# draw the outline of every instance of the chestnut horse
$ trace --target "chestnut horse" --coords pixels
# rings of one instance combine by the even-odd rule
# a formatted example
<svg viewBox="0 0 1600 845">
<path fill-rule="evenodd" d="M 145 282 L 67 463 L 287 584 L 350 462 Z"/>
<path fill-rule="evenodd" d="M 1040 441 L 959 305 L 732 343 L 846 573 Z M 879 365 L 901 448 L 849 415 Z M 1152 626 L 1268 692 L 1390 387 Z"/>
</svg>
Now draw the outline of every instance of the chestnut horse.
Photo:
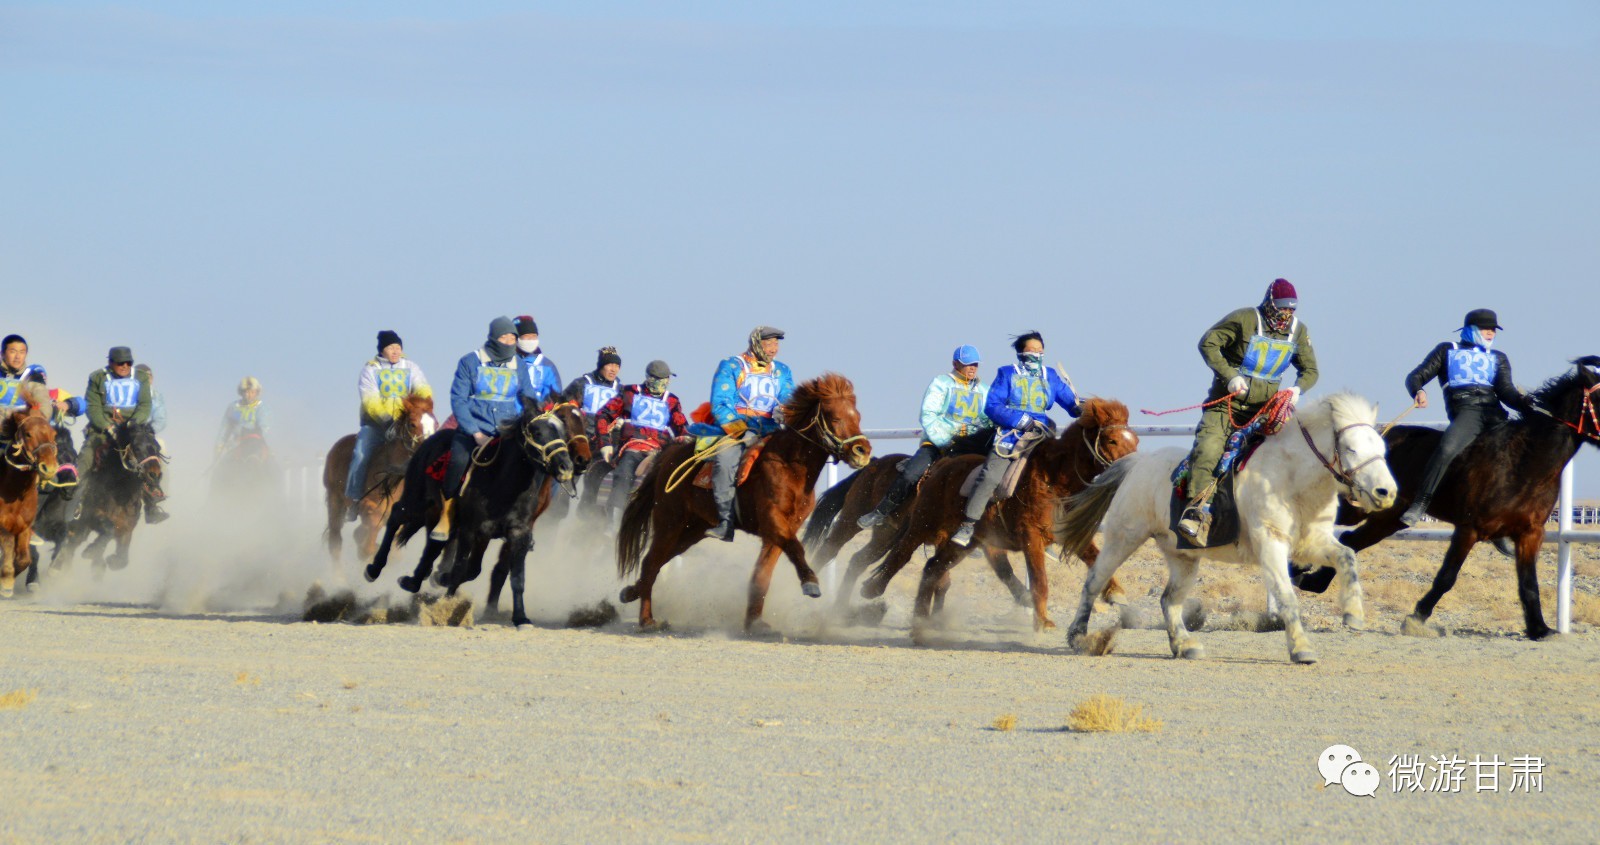
<svg viewBox="0 0 1600 845">
<path fill-rule="evenodd" d="M 840 374 L 827 373 L 798 386 L 781 413 L 789 426 L 768 437 L 746 480 L 736 491 L 735 523 L 738 529 L 759 536 L 762 545 L 751 577 L 745 627 L 750 631 L 762 614 L 771 577 L 780 553 L 789 556 L 807 596 L 821 596 L 816 575 L 809 566 L 798 534 L 813 505 L 817 480 L 828 458 L 836 457 L 859 469 L 870 461 L 871 446 L 860 433 L 853 384 Z M 663 566 L 699 542 L 718 521 L 711 493 L 688 482 L 668 490 L 675 471 L 695 454 L 692 444 L 674 444 L 664 447 L 651 470 L 641 480 L 624 513 L 617 540 L 618 574 L 624 581 L 638 574 L 638 581 L 623 588 L 620 598 L 623 603 L 640 600 L 639 625 L 646 631 L 660 626 L 653 613 L 652 596 L 654 583 Z"/>
<path fill-rule="evenodd" d="M 167 459 L 151 426 L 147 423 L 122 422 L 113 428 L 94 457 L 94 465 L 82 481 L 83 506 L 80 515 L 69 527 L 68 536 L 52 560 L 52 569 L 68 566 L 77 547 L 93 533 L 97 534 L 86 549 L 97 570 L 107 564 L 116 570 L 127 566 L 132 533 L 143 510 L 145 491 L 152 484 L 159 484 L 163 472 L 162 465 Z M 104 548 L 114 538 L 118 546 L 107 562 L 104 557 Z"/>
<path fill-rule="evenodd" d="M 360 502 L 358 521 L 354 536 L 360 561 L 370 561 L 375 551 L 381 526 L 402 494 L 406 465 L 421 442 L 433 433 L 433 398 L 411 395 L 403 398 L 401 413 L 389 424 L 384 441 L 371 455 L 362 488 L 365 492 Z M 338 562 L 342 551 L 342 529 L 350 503 L 345 490 L 357 436 L 352 434 L 343 437 L 332 446 L 325 460 L 323 478 L 328 519 L 324 535 L 331 558 Z"/>
<path fill-rule="evenodd" d="M 1006 552 L 1021 549 L 1028 566 L 1035 630 L 1056 628 L 1048 613 L 1047 547 L 1054 542 L 1054 526 L 1066 498 L 1086 488 L 1111 462 L 1136 451 L 1140 440 L 1128 426 L 1128 408 L 1119 401 L 1092 397 L 1083 401 L 1080 416 L 1057 437 L 1044 441 L 1031 452 L 1012 497 L 991 503 L 978 524 L 972 543 L 981 546 L 992 567 L 1020 598 L 1020 590 Z M 956 546 L 948 540 L 964 518 L 966 499 L 960 491 L 969 473 L 986 459 L 982 456 L 962 456 L 937 463 L 923 481 L 902 537 L 861 588 L 863 598 L 878 598 L 919 547 L 933 544 L 937 551 L 926 563 L 915 603 L 913 636 L 920 636 L 920 624 L 932 614 L 936 600 L 940 603 L 949 584 L 948 572 L 967 555 L 970 546 Z M 1109 602 L 1122 599 L 1121 587 L 1112 580 L 1102 594 Z M 1079 556 L 1091 569 L 1099 551 L 1091 542 Z M 854 567 L 846 575 L 846 590 L 860 571 Z"/>
<path fill-rule="evenodd" d="M 28 569 L 31 563 L 30 539 L 38 508 L 38 490 L 41 480 L 54 478 L 58 467 L 56 433 L 40 405 L 30 403 L 30 409 L 9 414 L 0 423 L 0 438 L 10 442 L 0 462 L 0 598 L 13 596 L 16 572 Z"/>
<path fill-rule="evenodd" d="M 1592 396 L 1600 389 L 1600 355 L 1575 359 L 1575 368 L 1548 381 L 1529 396 L 1536 408 L 1544 413 L 1532 413 L 1484 432 L 1452 462 L 1427 513 L 1454 525 L 1454 532 L 1434 581 L 1404 622 L 1402 632 L 1427 637 L 1433 633 L 1425 624 L 1442 597 L 1453 587 L 1467 554 L 1480 541 L 1508 538 L 1514 542 L 1518 595 L 1524 612 L 1526 636 L 1537 642 L 1552 633 L 1543 618 L 1537 579 L 1537 559 L 1544 537 L 1544 527 L 1558 499 L 1560 473 L 1584 443 L 1600 446 L 1600 419 Z M 1442 433 L 1428 428 L 1398 425 L 1386 434 L 1389 466 L 1400 487 L 1394 506 L 1365 516 L 1347 503 L 1340 506 L 1338 523 L 1360 525 L 1340 536 L 1340 542 L 1359 553 L 1404 528 L 1398 517 L 1409 506 Z"/>
</svg>

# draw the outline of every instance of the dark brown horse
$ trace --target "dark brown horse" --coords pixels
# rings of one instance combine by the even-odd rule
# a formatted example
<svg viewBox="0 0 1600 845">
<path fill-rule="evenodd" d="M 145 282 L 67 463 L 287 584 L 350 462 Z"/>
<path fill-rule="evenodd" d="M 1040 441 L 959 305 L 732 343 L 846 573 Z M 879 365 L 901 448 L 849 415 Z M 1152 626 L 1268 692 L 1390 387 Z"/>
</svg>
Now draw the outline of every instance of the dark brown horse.
<svg viewBox="0 0 1600 845">
<path fill-rule="evenodd" d="M 1426 637 L 1432 633 L 1425 624 L 1443 595 L 1452 588 L 1467 554 L 1477 542 L 1509 538 L 1515 546 L 1518 593 L 1524 613 L 1526 635 L 1536 641 L 1551 634 L 1542 614 L 1536 568 L 1545 525 L 1558 499 L 1560 473 L 1584 443 L 1600 446 L 1600 420 L 1593 397 L 1600 383 L 1600 355 L 1574 360 L 1574 369 L 1545 383 L 1529 397 L 1543 413 L 1531 413 L 1485 432 L 1453 461 L 1427 513 L 1456 526 L 1435 580 L 1403 625 L 1403 632 Z M 1386 436 L 1388 463 L 1401 491 L 1393 507 L 1364 516 L 1354 508 L 1341 503 L 1339 523 L 1360 525 L 1342 535 L 1340 541 L 1358 553 L 1406 527 L 1398 520 L 1415 495 L 1425 468 L 1442 434 L 1437 430 L 1412 426 L 1395 426 Z"/>
<path fill-rule="evenodd" d="M 96 535 L 86 549 L 97 570 L 104 566 L 120 570 L 128 565 L 131 536 L 142 512 L 146 490 L 158 489 L 166 459 L 152 427 L 146 423 L 123 422 L 116 425 L 101 443 L 100 452 L 94 456 L 92 468 L 81 481 L 82 511 L 69 527 L 67 538 L 52 561 L 52 568 L 69 566 L 76 548 L 92 534 Z M 104 548 L 114 538 L 117 545 L 109 560 L 104 558 Z"/>
<path fill-rule="evenodd" d="M 871 446 L 861 435 L 852 382 L 840 375 L 829 373 L 800 385 L 782 411 L 788 427 L 769 436 L 746 481 L 737 488 L 735 520 L 739 529 L 759 536 L 762 544 L 751 579 L 745 625 L 749 631 L 760 618 L 775 565 L 780 554 L 789 556 L 807 596 L 820 597 L 820 588 L 798 536 L 814 502 L 816 481 L 829 457 L 838 457 L 857 469 L 870 461 Z M 649 473 L 640 482 L 625 510 L 617 541 L 618 577 L 626 580 L 638 574 L 638 581 L 622 589 L 621 602 L 640 601 L 639 627 L 647 630 L 659 626 L 652 609 L 653 584 L 664 565 L 699 542 L 718 521 L 710 491 L 686 482 L 668 490 L 674 471 L 695 454 L 692 444 L 672 444 L 663 449 Z"/>
<path fill-rule="evenodd" d="M 1006 552 L 1021 550 L 1027 562 L 1036 631 L 1056 627 L 1048 613 L 1048 581 L 1045 550 L 1052 542 L 1059 508 L 1067 497 L 1086 488 L 1106 465 L 1138 449 L 1139 438 L 1128 426 L 1128 409 L 1120 401 L 1092 398 L 1083 401 L 1081 415 L 1057 437 L 1045 441 L 1033 450 L 1011 497 L 990 504 L 974 533 L 973 545 L 980 546 L 1002 581 L 1012 569 Z M 970 547 L 956 546 L 948 541 L 963 519 L 966 498 L 959 492 L 968 474 L 985 460 L 982 456 L 964 456 L 937 463 L 923 481 L 906 524 L 906 530 L 887 557 L 862 586 L 862 595 L 868 599 L 881 597 L 890 581 L 922 545 L 934 545 L 937 551 L 925 565 L 913 616 L 918 624 L 929 617 L 949 586 L 948 571 L 967 556 Z M 1120 600 L 1123 591 L 1113 580 L 1102 595 L 1109 601 Z M 1092 542 L 1081 557 L 1091 568 L 1099 552 Z M 853 570 L 846 575 L 847 585 L 859 573 Z"/>
<path fill-rule="evenodd" d="M 362 488 L 365 492 L 359 504 L 359 515 L 355 535 L 360 561 L 369 561 L 374 554 L 381 528 L 394 504 L 402 495 L 406 465 L 419 444 L 432 433 L 433 398 L 413 396 L 404 397 L 401 412 L 390 424 L 383 443 L 371 456 Z M 324 535 L 331 558 L 339 561 L 342 549 L 342 528 L 351 501 L 344 495 L 356 440 L 356 435 L 345 435 L 332 446 L 325 461 L 323 479 L 327 512 L 327 526 Z"/>
<path fill-rule="evenodd" d="M 0 597 L 12 597 L 16 574 L 27 569 L 32 562 L 29 544 L 38 508 L 38 489 L 42 480 L 54 478 L 58 467 L 56 432 L 39 405 L 33 403 L 28 410 L 11 413 L 0 422 L 0 438 L 11 443 L 0 458 Z"/>
</svg>

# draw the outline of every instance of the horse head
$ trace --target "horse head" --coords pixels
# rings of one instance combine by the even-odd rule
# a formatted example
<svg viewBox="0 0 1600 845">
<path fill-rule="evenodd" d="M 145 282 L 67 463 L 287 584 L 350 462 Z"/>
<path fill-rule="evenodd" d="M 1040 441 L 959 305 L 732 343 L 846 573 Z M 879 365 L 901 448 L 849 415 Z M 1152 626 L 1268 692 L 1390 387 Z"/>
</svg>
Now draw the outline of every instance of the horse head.
<svg viewBox="0 0 1600 845">
<path fill-rule="evenodd" d="M 1396 499 L 1398 485 L 1386 462 L 1386 444 L 1377 425 L 1377 407 L 1360 397 L 1349 393 L 1337 393 L 1325 398 L 1300 417 L 1307 442 L 1337 480 L 1347 488 L 1345 498 L 1362 511 L 1373 512 L 1390 508 Z M 1313 441 L 1323 428 L 1330 429 L 1333 448 L 1331 458 L 1325 458 Z M 1317 409 L 1326 409 L 1326 415 L 1315 413 Z"/>
<path fill-rule="evenodd" d="M 790 428 L 808 440 L 823 447 L 828 453 L 856 469 L 866 466 L 871 460 L 871 443 L 861 434 L 859 417 L 852 381 L 837 373 L 826 373 L 798 386 L 783 410 L 783 419 Z"/>
<path fill-rule="evenodd" d="M 424 397 L 412 394 L 403 398 L 401 412 L 391 424 L 390 436 L 401 440 L 409 449 L 413 450 L 436 430 L 436 425 L 433 415 L 434 403 L 431 396 Z"/>
<path fill-rule="evenodd" d="M 554 412 L 541 412 L 535 407 L 530 407 L 522 413 L 514 425 L 522 440 L 521 446 L 529 460 L 542 467 L 564 485 L 572 484 L 574 475 L 574 460 L 569 448 L 567 436 L 567 424 Z"/>
<path fill-rule="evenodd" d="M 1095 461 L 1102 467 L 1136 451 L 1139 445 L 1139 437 L 1129 426 L 1129 411 L 1125 404 L 1117 400 L 1093 397 L 1080 402 L 1080 417 L 1062 433 L 1060 439 L 1064 441 L 1073 436 L 1080 438 Z"/>
<path fill-rule="evenodd" d="M 1594 395 L 1600 391 L 1600 356 L 1585 356 L 1572 360 L 1575 369 L 1550 380 L 1529 395 L 1534 408 L 1545 412 L 1559 422 L 1571 428 L 1593 445 L 1600 446 L 1600 414 L 1596 411 Z"/>
<path fill-rule="evenodd" d="M 4 462 L 14 469 L 38 473 L 42 479 L 54 479 L 59 467 L 59 453 L 56 430 L 50 423 L 43 410 L 36 406 L 28 410 L 15 412 L 6 417 L 0 425 L 0 438 L 9 440 L 11 444 L 4 454 Z"/>
<path fill-rule="evenodd" d="M 147 484 L 159 484 L 163 471 L 163 463 L 168 460 L 161 450 L 160 444 L 152 427 L 147 423 L 124 422 L 113 430 L 112 445 L 123 469 L 132 474 L 142 476 Z"/>
<path fill-rule="evenodd" d="M 585 416 L 580 406 L 572 402 L 563 402 L 551 408 L 549 412 L 562 422 L 564 429 L 564 434 L 574 465 L 574 474 L 581 475 L 585 472 L 592 458 L 592 446 L 588 437 Z"/>
</svg>

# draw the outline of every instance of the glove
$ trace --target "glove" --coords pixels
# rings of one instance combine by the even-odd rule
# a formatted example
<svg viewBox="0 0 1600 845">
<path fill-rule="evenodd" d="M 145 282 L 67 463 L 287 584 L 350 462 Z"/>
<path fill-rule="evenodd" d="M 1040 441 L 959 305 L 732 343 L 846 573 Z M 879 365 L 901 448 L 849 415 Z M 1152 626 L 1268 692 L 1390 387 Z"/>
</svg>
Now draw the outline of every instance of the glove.
<svg viewBox="0 0 1600 845">
<path fill-rule="evenodd" d="M 481 432 L 474 432 L 472 436 L 477 445 L 480 447 L 488 443 L 491 438 L 487 435 Z"/>
<path fill-rule="evenodd" d="M 1049 424 L 1042 420 L 1034 419 L 1029 423 L 1029 428 L 1040 433 L 1049 433 L 1050 429 Z"/>
<path fill-rule="evenodd" d="M 1302 392 L 1298 386 L 1294 386 L 1284 391 L 1289 394 L 1288 404 L 1293 408 L 1297 407 L 1298 401 Z"/>
<path fill-rule="evenodd" d="M 1021 418 L 1017 426 L 1017 430 L 1024 430 L 1030 427 L 1034 421 L 1030 415 L 1026 414 L 1022 414 Z"/>
<path fill-rule="evenodd" d="M 607 444 L 601 447 L 600 454 L 600 459 L 602 463 L 609 464 L 613 462 L 612 459 L 615 452 L 615 447 L 611 444 Z"/>
<path fill-rule="evenodd" d="M 736 420 L 722 425 L 723 430 L 729 437 L 740 437 L 748 430 L 748 426 L 743 420 Z"/>
<path fill-rule="evenodd" d="M 1249 386 L 1248 380 L 1242 376 L 1235 376 L 1227 383 L 1227 389 L 1230 394 L 1237 395 L 1241 395 L 1248 392 Z"/>
</svg>

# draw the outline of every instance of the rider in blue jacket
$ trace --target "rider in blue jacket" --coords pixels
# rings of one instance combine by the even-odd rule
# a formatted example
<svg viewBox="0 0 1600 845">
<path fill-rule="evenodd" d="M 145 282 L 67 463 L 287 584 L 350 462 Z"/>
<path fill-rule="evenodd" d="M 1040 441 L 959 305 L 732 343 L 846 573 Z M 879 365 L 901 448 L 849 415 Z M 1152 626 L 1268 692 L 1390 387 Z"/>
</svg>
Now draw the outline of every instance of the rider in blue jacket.
<svg viewBox="0 0 1600 845">
<path fill-rule="evenodd" d="M 451 444 L 450 459 L 443 486 L 444 504 L 440 520 L 430 534 L 430 539 L 442 541 L 448 539 L 455 498 L 459 493 L 463 475 L 474 451 L 496 436 L 500 424 L 517 418 L 521 411 L 519 399 L 519 363 L 517 359 L 515 325 L 509 317 L 501 316 L 491 322 L 485 344 L 460 358 L 451 388 L 451 405 L 457 424 Z"/>
<path fill-rule="evenodd" d="M 525 403 L 542 408 L 553 402 L 562 392 L 563 387 L 557 366 L 540 351 L 540 343 L 537 325 L 532 316 L 522 315 L 515 319 L 516 348 L 519 359 L 519 392 Z"/>
<path fill-rule="evenodd" d="M 781 408 L 791 397 L 796 386 L 788 366 L 775 360 L 784 331 L 768 326 L 759 326 L 750 333 L 747 351 L 722 361 L 713 379 L 710 413 L 733 443 L 716 453 L 713 474 L 713 496 L 720 521 L 710 535 L 730 543 L 734 536 L 733 512 L 738 468 L 747 449 L 763 436 L 782 428 Z"/>
<path fill-rule="evenodd" d="M 950 540 L 960 546 L 971 542 L 978 521 L 982 516 L 1011 462 L 1026 452 L 1019 452 L 1019 442 L 1026 431 L 1046 435 L 1054 433 L 1055 426 L 1045 412 L 1059 404 L 1073 418 L 1081 413 L 1075 392 L 1059 374 L 1043 365 L 1044 344 L 1040 332 L 1031 331 L 1014 338 L 1013 347 L 1017 355 L 1017 364 L 1001 367 L 990 387 L 985 409 L 998 428 L 993 448 L 986 460 L 965 509 L 965 518 Z"/>
</svg>

